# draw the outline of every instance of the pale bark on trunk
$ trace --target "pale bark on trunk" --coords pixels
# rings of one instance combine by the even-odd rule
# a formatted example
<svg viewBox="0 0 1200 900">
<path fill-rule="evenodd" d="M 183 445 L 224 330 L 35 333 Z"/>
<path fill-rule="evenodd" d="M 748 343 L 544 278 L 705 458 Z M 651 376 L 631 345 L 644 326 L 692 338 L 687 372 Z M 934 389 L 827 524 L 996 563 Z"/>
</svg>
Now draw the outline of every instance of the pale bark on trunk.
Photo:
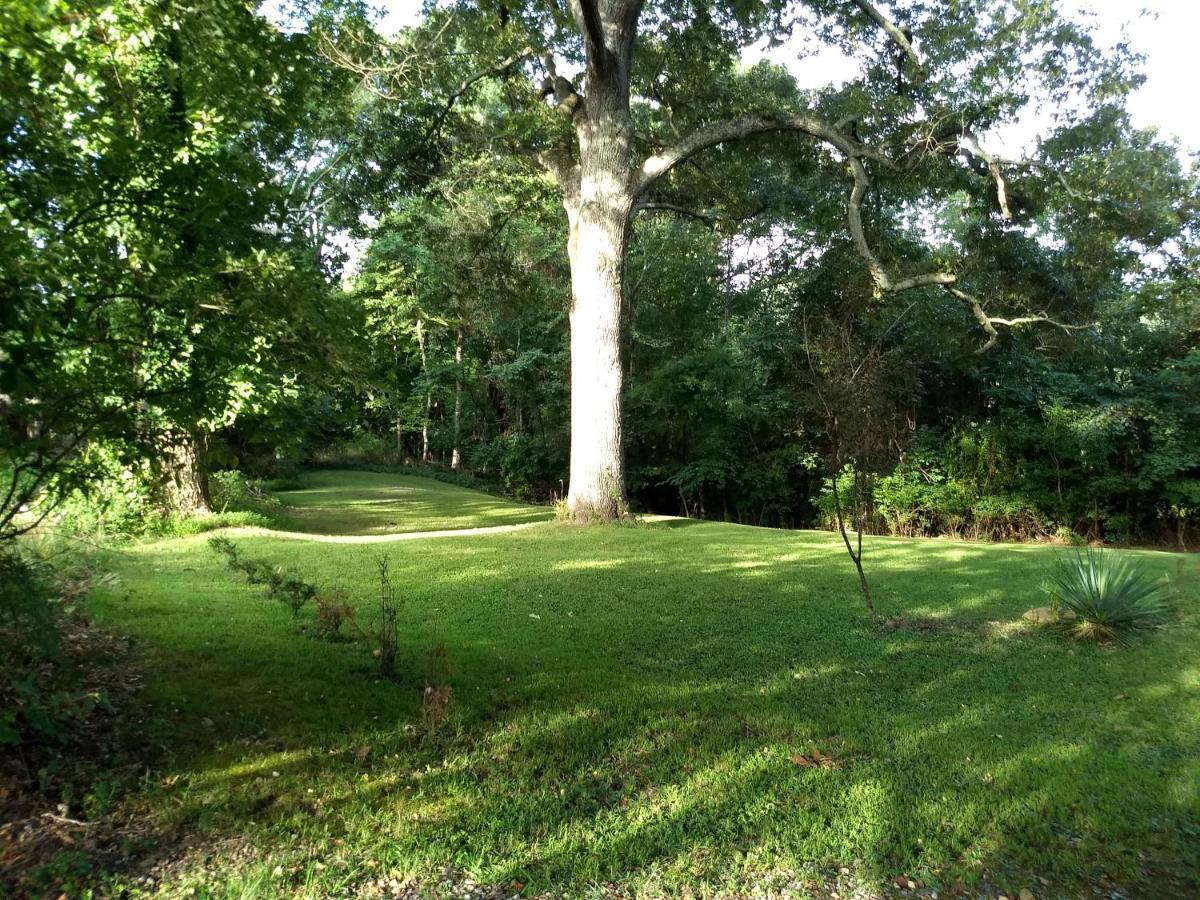
<svg viewBox="0 0 1200 900">
<path fill-rule="evenodd" d="M 623 373 L 620 359 L 622 272 L 630 199 L 619 195 L 596 202 L 581 201 L 573 210 L 568 206 L 572 279 L 571 338 L 571 430 L 569 511 L 580 521 L 615 519 L 625 513 L 622 426 Z M 612 173 L 591 173 L 582 176 L 581 189 L 607 180 Z"/>
<path fill-rule="evenodd" d="M 587 38 L 589 60 L 583 101 L 558 87 L 560 105 L 570 107 L 578 144 L 578 165 L 559 165 L 556 173 L 562 186 L 569 227 L 568 251 L 572 284 L 570 320 L 571 350 L 571 426 L 569 512 L 576 521 L 608 521 L 625 515 L 629 511 L 625 492 L 622 423 L 621 309 L 629 224 L 636 196 L 632 122 L 629 107 L 629 67 L 636 16 L 623 27 L 589 28 L 582 6 L 571 4 Z M 615 6 L 601 16 L 625 17 Z"/>
<path fill-rule="evenodd" d="M 801 132 L 831 145 L 848 158 L 855 180 L 848 221 L 856 245 L 881 289 L 895 292 L 930 284 L 953 285 L 953 276 L 938 274 L 891 281 L 863 237 L 860 206 L 870 179 L 862 158 L 884 158 L 834 126 L 809 115 L 744 116 L 703 126 L 657 154 L 635 163 L 629 100 L 632 52 L 644 0 L 567 0 L 582 41 L 586 62 L 582 96 L 557 71 L 551 55 L 543 59 L 547 75 L 541 89 L 572 122 L 577 154 L 562 147 L 541 153 L 541 160 L 561 185 L 569 223 L 569 252 L 572 282 L 571 329 L 571 431 L 569 511 L 575 520 L 610 519 L 624 515 L 627 509 L 624 485 L 621 411 L 622 374 L 620 329 L 627 232 L 636 201 L 663 175 L 702 149 L 755 134 L 785 130 Z M 908 56 L 913 51 L 901 32 L 865 0 L 855 2 L 897 40 Z M 975 302 L 980 320 L 991 326 Z"/>
<path fill-rule="evenodd" d="M 393 336 L 393 364 L 396 377 L 396 391 L 395 404 L 397 412 L 394 424 L 395 440 L 395 453 L 397 461 L 401 461 L 403 457 L 403 418 L 400 412 L 402 383 L 401 376 L 401 351 L 398 336 L 394 331 Z"/>
<path fill-rule="evenodd" d="M 461 457 L 459 445 L 462 402 L 462 384 L 461 369 L 463 357 L 462 350 L 462 328 L 455 330 L 455 361 L 456 365 L 455 398 L 453 420 L 453 445 L 451 459 L 451 469 L 457 472 L 461 466 Z"/>
</svg>

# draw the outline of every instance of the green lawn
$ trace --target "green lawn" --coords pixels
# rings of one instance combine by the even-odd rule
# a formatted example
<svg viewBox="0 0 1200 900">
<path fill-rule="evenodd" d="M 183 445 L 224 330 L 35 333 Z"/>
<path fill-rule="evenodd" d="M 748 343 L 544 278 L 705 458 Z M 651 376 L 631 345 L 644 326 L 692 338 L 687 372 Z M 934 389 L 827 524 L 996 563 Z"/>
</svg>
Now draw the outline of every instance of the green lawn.
<svg viewBox="0 0 1200 900">
<path fill-rule="evenodd" d="M 908 875 L 949 896 L 1031 888 L 1038 897 L 1091 895 L 1093 885 L 1146 897 L 1194 896 L 1200 863 L 1200 677 L 1197 560 L 1145 552 L 1148 567 L 1184 578 L 1181 614 L 1173 625 L 1126 649 L 1099 649 L 1015 625 L 1023 611 L 1044 602 L 1037 589 L 1055 548 L 870 539 L 866 558 L 882 614 L 909 619 L 907 628 L 878 628 L 862 612 L 852 568 L 835 535 L 677 521 L 640 527 L 545 526 L 513 533 L 420 540 L 388 546 L 244 537 L 245 550 L 372 598 L 379 553 L 387 553 L 405 601 L 402 684 L 380 683 L 360 645 L 323 643 L 300 632 L 285 608 L 230 578 L 200 536 L 140 545 L 118 560 L 119 583 L 98 591 L 92 604 L 100 619 L 136 635 L 172 755 L 159 786 L 142 798 L 153 820 L 181 828 L 194 850 L 165 886 L 172 893 L 195 887 L 221 897 L 355 893 L 370 878 L 433 877 L 448 867 L 484 883 L 581 896 L 610 881 L 629 894 L 747 892 L 796 883 L 819 887 L 843 867 L 868 886 Z M 403 530 L 531 515 L 523 508 L 432 482 L 355 473 L 309 475 L 306 504 L 320 530 Z M 427 652 L 440 645 L 450 652 L 454 693 L 447 722 L 427 728 L 421 712 Z M 808 765 L 816 749 L 835 765 Z M 429 504 L 431 521 L 418 520 L 416 504 Z"/>
<path fill-rule="evenodd" d="M 424 477 L 360 471 L 314 471 L 301 476 L 302 488 L 277 495 L 285 505 L 283 515 L 288 525 L 298 530 L 328 534 L 377 534 L 499 526 L 549 520 L 553 515 L 547 507 L 527 505 Z"/>
</svg>

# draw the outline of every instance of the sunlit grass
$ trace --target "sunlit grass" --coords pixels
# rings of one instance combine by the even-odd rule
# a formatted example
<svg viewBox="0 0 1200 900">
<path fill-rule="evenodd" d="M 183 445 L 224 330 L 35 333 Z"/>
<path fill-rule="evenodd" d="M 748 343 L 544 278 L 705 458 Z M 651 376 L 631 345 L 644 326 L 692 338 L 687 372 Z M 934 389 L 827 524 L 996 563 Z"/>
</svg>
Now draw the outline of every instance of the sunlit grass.
<svg viewBox="0 0 1200 900">
<path fill-rule="evenodd" d="M 528 505 L 424 477 L 363 471 L 314 471 L 299 477 L 303 486 L 277 495 L 284 504 L 283 517 L 289 526 L 300 530 L 324 534 L 382 534 L 498 526 L 550 520 L 553 512 L 546 507 Z"/>
<path fill-rule="evenodd" d="M 210 864 L 198 853 L 169 889 L 198 885 L 218 895 L 305 892 L 318 897 L 382 874 L 432 876 L 448 866 L 488 883 L 580 894 L 605 881 L 642 893 L 742 889 L 795 879 L 816 884 L 844 867 L 871 884 L 903 873 L 949 890 L 957 880 L 1071 896 L 1106 873 L 1136 896 L 1188 896 L 1195 887 L 1200 820 L 1200 673 L 1195 664 L 1197 562 L 1185 560 L 1180 617 L 1128 650 L 1078 645 L 1045 631 L 1008 626 L 1035 604 L 1053 549 L 873 539 L 866 558 L 883 615 L 953 625 L 930 633 L 878 627 L 863 616 L 852 569 L 835 536 L 681 522 L 678 527 L 546 528 L 376 547 L 244 538 L 246 550 L 368 599 L 374 590 L 374 558 L 386 551 L 405 600 L 401 684 L 378 682 L 361 646 L 320 643 L 298 632 L 287 609 L 229 578 L 198 536 L 140 546 L 119 561 L 120 582 L 94 599 L 101 618 L 136 633 L 176 756 L 166 775 L 179 778 L 149 800 L 156 819 L 189 829 L 217 849 Z M 454 693 L 448 720 L 432 730 L 420 718 L 426 652 L 439 644 L 449 649 Z M 1177 557 L 1140 553 L 1149 572 L 1175 572 Z M 244 839 L 262 850 L 254 861 L 235 856 L 224 838 Z M 792 761 L 816 748 L 834 764 L 809 767 Z M 324 474 L 350 496 L 372 487 Z M 369 505 L 353 513 L 375 523 Z"/>
</svg>

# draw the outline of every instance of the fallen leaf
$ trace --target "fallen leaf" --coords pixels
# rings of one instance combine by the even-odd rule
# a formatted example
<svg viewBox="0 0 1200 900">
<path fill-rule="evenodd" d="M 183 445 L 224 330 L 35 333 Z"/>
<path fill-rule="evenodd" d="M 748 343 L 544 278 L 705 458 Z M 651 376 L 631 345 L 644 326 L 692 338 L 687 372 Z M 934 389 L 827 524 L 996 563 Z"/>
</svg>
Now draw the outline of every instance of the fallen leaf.
<svg viewBox="0 0 1200 900">
<path fill-rule="evenodd" d="M 816 767 L 831 768 L 836 766 L 837 762 L 836 758 L 821 753 L 819 749 L 814 748 L 807 754 L 793 754 L 789 758 L 793 764 L 806 767 Z"/>
</svg>

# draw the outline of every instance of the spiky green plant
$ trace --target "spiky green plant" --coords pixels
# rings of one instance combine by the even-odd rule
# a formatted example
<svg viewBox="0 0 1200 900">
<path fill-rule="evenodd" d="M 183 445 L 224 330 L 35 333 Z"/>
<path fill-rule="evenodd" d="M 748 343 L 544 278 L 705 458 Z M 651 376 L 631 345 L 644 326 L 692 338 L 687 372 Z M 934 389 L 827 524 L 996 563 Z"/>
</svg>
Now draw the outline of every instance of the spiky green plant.
<svg viewBox="0 0 1200 900">
<path fill-rule="evenodd" d="M 1073 557 L 1060 558 L 1045 587 L 1055 608 L 1069 610 L 1076 618 L 1070 627 L 1077 638 L 1102 642 L 1113 640 L 1123 641 L 1132 633 L 1155 625 L 1167 615 L 1169 605 L 1167 595 L 1160 583 L 1144 572 L 1139 564 L 1128 558 L 1098 549 L 1087 548 L 1086 552 L 1077 551 Z"/>
</svg>

